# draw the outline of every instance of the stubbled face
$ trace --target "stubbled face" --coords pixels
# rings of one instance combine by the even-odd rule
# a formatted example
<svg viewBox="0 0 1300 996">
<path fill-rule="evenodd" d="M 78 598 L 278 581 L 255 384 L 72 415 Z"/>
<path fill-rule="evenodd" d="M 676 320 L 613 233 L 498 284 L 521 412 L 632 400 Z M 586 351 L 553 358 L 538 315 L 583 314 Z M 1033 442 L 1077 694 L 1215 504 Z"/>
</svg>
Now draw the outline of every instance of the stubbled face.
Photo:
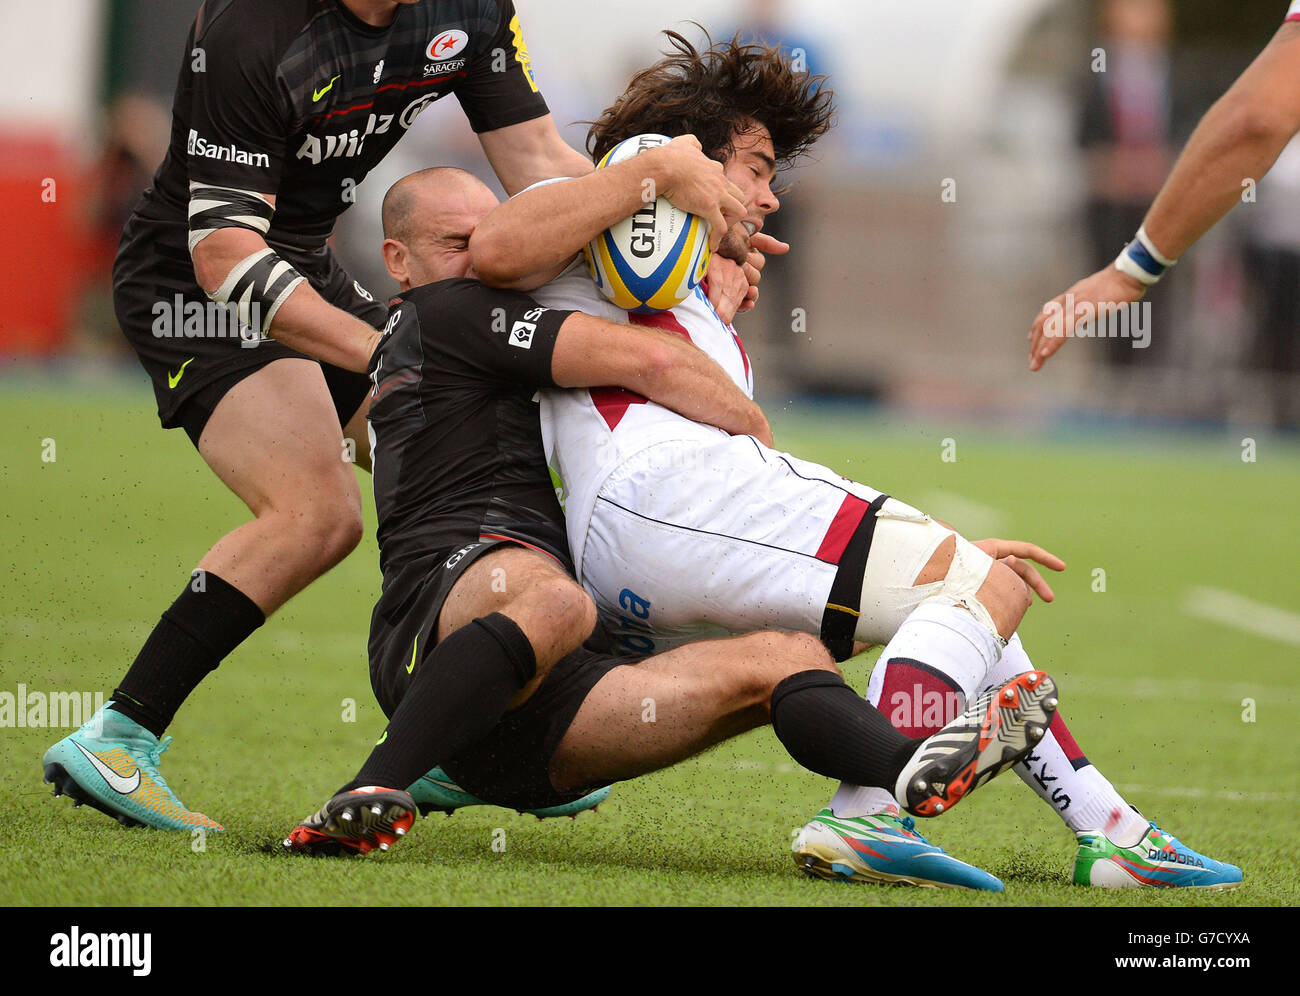
<svg viewBox="0 0 1300 996">
<path fill-rule="evenodd" d="M 779 209 L 780 203 L 771 186 L 776 176 L 776 164 L 773 145 L 768 128 L 756 122 L 750 129 L 735 136 L 731 155 L 723 163 L 724 173 L 741 191 L 746 207 L 746 216 L 725 235 L 718 250 L 719 254 L 742 263 L 748 253 L 749 236 L 762 229 L 765 217 Z"/>
</svg>

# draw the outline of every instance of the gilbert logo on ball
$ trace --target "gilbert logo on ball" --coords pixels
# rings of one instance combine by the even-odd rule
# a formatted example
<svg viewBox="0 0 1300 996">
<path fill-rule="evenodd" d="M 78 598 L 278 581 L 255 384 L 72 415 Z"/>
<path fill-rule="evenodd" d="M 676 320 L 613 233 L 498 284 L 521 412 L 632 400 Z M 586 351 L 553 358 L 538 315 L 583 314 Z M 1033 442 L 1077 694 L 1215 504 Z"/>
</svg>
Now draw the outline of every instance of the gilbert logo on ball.
<svg viewBox="0 0 1300 996">
<path fill-rule="evenodd" d="M 664 197 L 660 197 L 599 235 L 583 249 L 592 277 L 600 291 L 618 307 L 633 312 L 652 312 L 670 310 L 693 293 L 703 277 L 710 258 L 708 222 L 675 207 Z M 645 150 L 669 143 L 669 137 L 646 133 L 626 140 L 612 148 L 597 165 L 597 169 L 623 162 Z"/>
</svg>

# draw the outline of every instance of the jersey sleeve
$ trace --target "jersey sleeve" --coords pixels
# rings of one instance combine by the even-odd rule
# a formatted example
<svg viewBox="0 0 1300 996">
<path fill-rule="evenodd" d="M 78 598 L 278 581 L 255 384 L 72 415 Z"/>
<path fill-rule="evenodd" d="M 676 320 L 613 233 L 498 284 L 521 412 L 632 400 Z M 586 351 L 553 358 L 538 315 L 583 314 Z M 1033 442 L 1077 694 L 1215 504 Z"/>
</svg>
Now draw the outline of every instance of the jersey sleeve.
<svg viewBox="0 0 1300 996">
<path fill-rule="evenodd" d="M 191 105 L 186 155 L 189 180 L 271 195 L 277 191 L 290 129 L 287 99 L 282 99 L 277 77 L 278 37 L 271 25 L 257 25 L 261 13 L 256 5 L 226 4 L 197 34 L 190 54 Z"/>
<path fill-rule="evenodd" d="M 437 355 L 451 375 L 470 376 L 529 389 L 553 388 L 552 359 L 559 330 L 572 311 L 545 308 L 525 293 L 492 288 L 468 278 L 433 284 L 417 300 L 423 351 L 427 368 L 429 358 Z"/>
<path fill-rule="evenodd" d="M 532 69 L 531 61 L 512 0 L 497 0 L 491 5 L 497 8 L 500 19 L 498 29 L 487 44 L 476 53 L 466 78 L 456 89 L 456 95 L 474 131 L 480 133 L 524 122 L 548 114 L 548 108 L 538 88 Z"/>
</svg>

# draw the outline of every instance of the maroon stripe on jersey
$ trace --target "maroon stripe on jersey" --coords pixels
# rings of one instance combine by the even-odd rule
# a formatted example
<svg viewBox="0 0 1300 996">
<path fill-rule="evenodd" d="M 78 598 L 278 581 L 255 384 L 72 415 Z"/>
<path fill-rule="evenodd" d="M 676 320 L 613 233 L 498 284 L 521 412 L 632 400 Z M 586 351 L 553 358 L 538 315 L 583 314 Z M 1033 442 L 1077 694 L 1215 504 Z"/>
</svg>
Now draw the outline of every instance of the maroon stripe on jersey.
<svg viewBox="0 0 1300 996">
<path fill-rule="evenodd" d="M 605 420 L 611 431 L 615 429 L 626 413 L 628 408 L 634 404 L 646 404 L 648 399 L 634 392 L 621 388 L 609 387 L 591 388 L 589 393 L 598 411 Z"/>
<path fill-rule="evenodd" d="M 1057 712 L 1049 725 L 1049 730 L 1055 737 L 1074 770 L 1078 770 L 1091 764 L 1077 744 L 1059 712 Z"/>
<path fill-rule="evenodd" d="M 837 565 L 848 543 L 864 517 L 869 507 L 869 503 L 849 493 L 844 499 L 825 535 L 816 554 L 816 558 Z"/>
<path fill-rule="evenodd" d="M 677 333 L 689 341 L 693 341 L 688 331 L 669 310 L 647 314 L 628 312 L 628 317 L 631 324 L 656 328 Z"/>
<path fill-rule="evenodd" d="M 452 75 L 468 75 L 463 73 L 446 74 L 425 80 L 415 81 L 399 84 L 388 84 L 376 89 L 375 94 L 391 89 L 404 90 L 414 87 L 419 88 L 442 82 Z M 368 102 L 354 105 L 322 114 L 314 115 L 306 120 L 312 121 L 323 121 L 333 117 L 346 115 L 355 111 L 373 108 L 374 100 Z"/>
<path fill-rule="evenodd" d="M 740 337 L 732 326 L 727 326 L 728 330 L 731 334 L 741 354 L 746 378 L 750 377 L 750 363 Z"/>
<path fill-rule="evenodd" d="M 591 388 L 589 393 L 598 411 L 605 420 L 611 431 L 617 427 L 631 405 L 647 403 L 648 399 L 634 392 L 622 388 L 610 387 Z M 659 312 L 647 314 L 628 312 L 628 319 L 631 324 L 657 328 L 678 334 L 691 342 L 691 337 L 686 328 L 669 312 Z"/>
</svg>

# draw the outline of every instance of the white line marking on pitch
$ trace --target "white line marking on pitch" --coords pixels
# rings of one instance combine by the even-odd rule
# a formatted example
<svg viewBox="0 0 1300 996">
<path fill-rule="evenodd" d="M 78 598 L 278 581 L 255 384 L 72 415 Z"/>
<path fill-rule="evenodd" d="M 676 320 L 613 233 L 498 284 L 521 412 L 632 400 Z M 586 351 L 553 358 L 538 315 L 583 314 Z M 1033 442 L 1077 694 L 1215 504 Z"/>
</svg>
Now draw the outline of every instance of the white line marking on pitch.
<svg viewBox="0 0 1300 996">
<path fill-rule="evenodd" d="M 1182 609 L 1189 615 L 1217 622 L 1295 646 L 1300 646 L 1300 614 L 1254 600 L 1227 590 L 1203 586 L 1189 589 Z"/>
<path fill-rule="evenodd" d="M 1145 785 L 1126 783 L 1115 786 L 1125 793 L 1166 795 L 1187 798 L 1203 798 L 1230 801 L 1262 802 L 1283 802 L 1292 803 L 1300 800 L 1300 794 L 1281 792 L 1250 792 L 1222 789 L 1206 789 L 1202 787 L 1192 786 Z"/>
<path fill-rule="evenodd" d="M 1200 786 L 1152 785 L 1125 783 L 1115 786 L 1122 792 L 1135 794 L 1158 795 L 1240 802 L 1275 803 L 1292 803 L 1300 801 L 1300 793 L 1278 792 L 1252 792 L 1224 789 L 1208 789 Z M 796 764 L 788 762 L 777 763 L 751 760 L 724 761 L 706 757 L 698 757 L 692 760 L 695 765 L 722 770 L 750 772 L 759 774 L 798 775 L 806 777 L 812 774 Z"/>
</svg>

